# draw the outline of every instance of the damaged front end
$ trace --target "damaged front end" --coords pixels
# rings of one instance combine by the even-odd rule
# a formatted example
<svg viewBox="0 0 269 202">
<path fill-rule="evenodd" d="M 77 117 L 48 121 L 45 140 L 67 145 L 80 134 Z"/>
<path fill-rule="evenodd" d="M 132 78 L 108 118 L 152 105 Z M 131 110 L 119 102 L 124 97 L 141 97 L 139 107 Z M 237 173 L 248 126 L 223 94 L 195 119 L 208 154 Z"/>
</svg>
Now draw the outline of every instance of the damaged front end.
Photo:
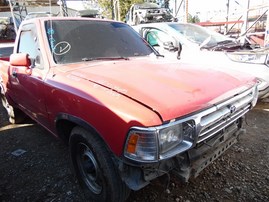
<svg viewBox="0 0 269 202">
<path fill-rule="evenodd" d="M 210 108 L 205 110 L 181 119 L 177 119 L 167 124 L 161 126 L 148 128 L 132 128 L 129 133 L 126 142 L 124 154 L 124 163 L 120 164 L 120 169 L 122 174 L 122 178 L 131 190 L 138 190 L 150 183 L 150 181 L 162 175 L 172 173 L 180 178 L 184 182 L 188 181 L 190 177 L 197 177 L 201 171 L 209 165 L 236 142 L 241 134 L 245 132 L 243 125 L 244 121 L 244 115 L 252 108 L 256 105 L 258 92 L 256 86 L 248 90 Z"/>
</svg>

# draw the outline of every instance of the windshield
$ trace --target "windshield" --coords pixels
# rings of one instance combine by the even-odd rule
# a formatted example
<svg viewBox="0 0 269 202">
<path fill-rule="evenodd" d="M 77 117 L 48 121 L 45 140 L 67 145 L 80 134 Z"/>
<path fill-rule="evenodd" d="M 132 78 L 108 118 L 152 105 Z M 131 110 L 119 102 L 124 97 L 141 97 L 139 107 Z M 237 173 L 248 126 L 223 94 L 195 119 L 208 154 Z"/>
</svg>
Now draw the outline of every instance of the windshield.
<svg viewBox="0 0 269 202">
<path fill-rule="evenodd" d="M 213 31 L 210 30 L 201 26 L 196 25 L 192 24 L 178 24 L 174 23 L 176 24 L 170 24 L 168 25 L 174 29 L 185 38 L 193 43 L 200 45 L 207 40 L 206 46 L 212 46 L 216 45 L 221 42 L 227 41 L 231 41 L 234 40 L 230 38 Z"/>
<path fill-rule="evenodd" d="M 59 64 L 74 63 L 74 62 L 87 61 L 98 59 L 106 59 L 125 58 L 150 55 L 154 51 L 129 25 L 118 22 L 90 20 L 52 20 L 45 23 L 48 40 L 55 62 Z"/>
<path fill-rule="evenodd" d="M 141 3 L 143 4 L 139 4 L 135 5 L 135 8 L 138 9 L 156 9 L 157 7 L 157 9 L 161 7 L 157 4 L 153 3 Z"/>
</svg>

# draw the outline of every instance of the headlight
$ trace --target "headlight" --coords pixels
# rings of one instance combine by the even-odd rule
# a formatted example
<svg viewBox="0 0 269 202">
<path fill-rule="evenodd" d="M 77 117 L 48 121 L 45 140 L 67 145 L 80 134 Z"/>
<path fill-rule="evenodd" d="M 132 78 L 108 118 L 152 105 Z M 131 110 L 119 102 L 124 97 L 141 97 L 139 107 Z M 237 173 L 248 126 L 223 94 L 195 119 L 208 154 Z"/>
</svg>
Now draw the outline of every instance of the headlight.
<svg viewBox="0 0 269 202">
<path fill-rule="evenodd" d="M 124 152 L 124 156 L 130 159 L 141 162 L 155 162 L 159 160 L 171 157 L 185 151 L 190 148 L 193 144 L 195 132 L 195 126 L 194 121 L 186 121 L 184 122 L 176 121 L 171 123 L 160 126 L 147 128 L 138 127 L 134 127 L 129 131 L 125 146 Z"/>
<path fill-rule="evenodd" d="M 266 62 L 266 60 L 267 54 L 263 53 L 245 53 L 235 52 L 233 53 L 226 53 L 229 58 L 233 61 L 238 62 L 250 63 L 259 64 L 265 64 Z"/>
<path fill-rule="evenodd" d="M 156 161 L 157 159 L 158 150 L 157 143 L 157 139 L 156 130 L 153 128 L 146 129 L 142 128 L 135 127 L 130 130 L 125 146 L 124 154 L 127 158 L 143 162 L 146 161 Z"/>
<path fill-rule="evenodd" d="M 252 92 L 253 96 L 253 99 L 251 105 L 252 103 L 252 107 L 253 107 L 257 104 L 258 98 L 258 86 L 257 88 L 258 84 L 255 84 L 257 85 L 253 88 Z"/>
<path fill-rule="evenodd" d="M 182 124 L 176 124 L 171 126 L 160 130 L 159 133 L 159 144 L 161 153 L 164 153 L 168 151 L 176 146 L 182 142 Z"/>
</svg>

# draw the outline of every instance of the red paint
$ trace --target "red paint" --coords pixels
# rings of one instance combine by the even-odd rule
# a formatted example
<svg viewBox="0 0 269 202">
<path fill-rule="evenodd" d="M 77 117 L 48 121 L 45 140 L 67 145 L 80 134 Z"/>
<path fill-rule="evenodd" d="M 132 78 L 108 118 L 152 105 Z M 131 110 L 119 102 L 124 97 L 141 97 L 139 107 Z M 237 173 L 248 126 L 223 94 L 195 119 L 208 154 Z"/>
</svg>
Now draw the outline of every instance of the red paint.
<svg viewBox="0 0 269 202">
<path fill-rule="evenodd" d="M 255 80 L 246 76 L 236 77 L 218 71 L 208 70 L 191 65 L 178 62 L 171 62 L 153 57 L 132 58 L 126 61 L 122 60 L 85 62 L 67 65 L 56 65 L 53 61 L 46 43 L 43 20 L 31 20 L 40 28 L 37 32 L 43 56 L 45 69 L 39 69 L 35 68 L 31 71 L 19 66 L 9 66 L 8 62 L 1 61 L 1 74 L 3 78 L 6 94 L 30 116 L 57 136 L 55 122 L 58 114 L 63 113 L 78 117 L 93 126 L 116 155 L 121 155 L 128 130 L 133 126 L 155 126 L 167 121 L 201 110 L 230 97 L 254 84 Z M 13 71 L 19 73 L 17 79 L 11 76 Z"/>
</svg>

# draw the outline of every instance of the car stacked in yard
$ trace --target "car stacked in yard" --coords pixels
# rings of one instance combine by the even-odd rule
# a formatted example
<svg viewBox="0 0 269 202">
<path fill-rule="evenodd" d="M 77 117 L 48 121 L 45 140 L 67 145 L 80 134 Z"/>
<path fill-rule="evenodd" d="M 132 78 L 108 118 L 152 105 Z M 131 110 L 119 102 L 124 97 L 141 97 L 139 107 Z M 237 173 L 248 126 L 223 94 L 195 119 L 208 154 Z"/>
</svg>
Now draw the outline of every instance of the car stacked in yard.
<svg viewBox="0 0 269 202">
<path fill-rule="evenodd" d="M 173 173 L 184 181 L 196 176 L 207 166 L 235 143 L 244 130 L 244 115 L 256 105 L 258 95 L 256 78 L 244 74 L 236 75 L 199 66 L 201 65 L 166 60 L 128 25 L 124 23 L 106 20 L 83 18 L 53 18 L 38 18 L 24 21 L 20 27 L 12 54 L 9 61 L 0 61 L 1 99 L 9 115 L 10 123 L 21 122 L 26 114 L 56 136 L 68 144 L 74 171 L 88 198 L 92 201 L 124 201 L 128 196 L 130 190 L 138 190 L 149 184 L 153 179 Z"/>
<path fill-rule="evenodd" d="M 164 22 L 171 21 L 175 20 L 175 19 L 172 14 L 169 10 L 168 8 L 160 7 L 158 4 L 154 3 L 144 2 L 146 3 L 141 3 L 133 4 L 130 8 L 126 15 L 126 19 L 125 20 L 127 24 L 132 25 L 136 25 L 145 23 L 160 22 Z"/>
<path fill-rule="evenodd" d="M 185 62 L 197 64 L 202 64 L 203 67 L 209 67 L 216 68 L 222 71 L 230 70 L 249 74 L 256 77 L 259 83 L 258 87 L 259 93 L 259 98 L 262 99 L 269 96 L 269 48 L 257 48 L 256 45 L 252 45 L 247 43 L 243 44 L 240 43 L 234 39 L 220 34 L 216 32 L 195 24 L 174 22 L 162 22 L 158 23 L 154 23 L 142 24 L 132 27 L 161 54 L 170 59 L 180 59 L 181 62 Z"/>
</svg>

